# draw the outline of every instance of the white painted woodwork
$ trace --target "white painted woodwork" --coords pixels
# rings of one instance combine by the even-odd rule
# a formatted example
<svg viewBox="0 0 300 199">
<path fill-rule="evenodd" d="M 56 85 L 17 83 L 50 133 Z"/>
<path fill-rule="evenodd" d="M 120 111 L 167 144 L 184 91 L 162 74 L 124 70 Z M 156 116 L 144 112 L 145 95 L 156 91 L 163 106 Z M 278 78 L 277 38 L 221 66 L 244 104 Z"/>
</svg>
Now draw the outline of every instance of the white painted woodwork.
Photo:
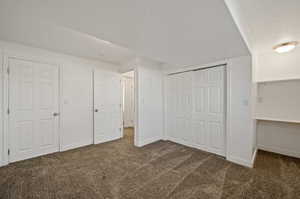
<svg viewBox="0 0 300 199">
<path fill-rule="evenodd" d="M 124 127 L 133 127 L 134 125 L 134 81 L 133 77 L 124 77 L 124 76 L 122 77 L 123 81 L 123 115 Z"/>
<path fill-rule="evenodd" d="M 194 102 L 193 114 L 194 134 L 200 134 L 200 139 L 198 138 L 201 144 L 201 137 L 209 151 L 213 152 L 220 155 L 225 155 L 225 111 L 224 107 L 225 97 L 224 89 L 226 84 L 225 81 L 225 66 L 202 70 L 197 71 L 193 73 L 193 104 Z"/>
<path fill-rule="evenodd" d="M 96 144 L 111 141 L 120 138 L 122 133 L 122 121 L 121 98 L 122 100 L 121 93 L 122 93 L 121 86 L 121 74 L 114 72 L 99 70 L 96 69 L 94 72 L 94 143 Z"/>
<path fill-rule="evenodd" d="M 59 104 L 58 100 L 59 94 L 59 70 L 58 66 L 23 60 L 10 58 L 8 63 L 10 71 L 9 80 L 9 106 L 10 110 L 9 119 L 9 147 L 10 151 L 9 162 L 13 162 L 59 151 L 59 116 L 54 116 L 54 112 L 59 114 Z"/>
<path fill-rule="evenodd" d="M 4 90 L 1 89 L 1 96 L 4 92 L 4 132 L 0 131 L 0 140 L 2 144 L 0 146 L 0 152 L 3 148 L 3 153 L 0 154 L 0 159 L 2 159 L 2 166 L 8 164 L 8 147 L 9 143 L 8 120 L 6 112 L 8 105 L 8 95 L 6 92 L 8 88 L 8 79 L 6 73 L 6 68 L 8 64 L 8 58 L 12 57 L 25 60 L 34 60 L 39 63 L 51 63 L 60 66 L 59 77 L 60 75 L 60 105 L 60 130 L 60 150 L 62 151 L 75 148 L 93 143 L 93 87 L 92 72 L 94 68 L 113 71 L 117 71 L 118 66 L 110 63 L 86 59 L 58 53 L 43 49 L 35 48 L 18 44 L 16 43 L 0 41 L 0 51 L 4 52 L 3 66 L 4 68 Z M 0 63 L 2 63 L 1 59 L 0 55 Z"/>
<path fill-rule="evenodd" d="M 169 76 L 167 84 L 167 134 L 170 139 L 185 144 L 191 145 L 201 149 L 221 155 L 225 156 L 225 112 L 224 105 L 225 97 L 224 93 L 225 81 L 225 66 L 190 72 L 187 72 Z"/>
<path fill-rule="evenodd" d="M 66 63 L 62 69 L 62 89 L 63 91 L 61 95 L 61 130 L 60 141 L 61 151 L 77 148 L 82 146 L 89 145 L 93 143 L 93 79 L 93 70 L 91 66 L 87 64 Z"/>
</svg>

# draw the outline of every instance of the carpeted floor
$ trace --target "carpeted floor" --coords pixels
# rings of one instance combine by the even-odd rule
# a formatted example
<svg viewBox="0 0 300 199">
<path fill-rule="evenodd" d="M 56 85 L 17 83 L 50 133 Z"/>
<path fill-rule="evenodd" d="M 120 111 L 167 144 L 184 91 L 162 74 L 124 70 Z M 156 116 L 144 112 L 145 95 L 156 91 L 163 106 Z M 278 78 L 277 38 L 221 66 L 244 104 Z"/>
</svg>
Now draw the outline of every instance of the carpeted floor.
<svg viewBox="0 0 300 199">
<path fill-rule="evenodd" d="M 126 129 L 124 138 L 120 140 L 103 144 L 90 146 L 61 153 L 53 154 L 25 161 L 14 163 L 0 169 L 0 199 L 53 199 L 108 199 L 112 198 L 129 199 L 165 199 L 169 198 L 180 199 L 223 199 L 227 198 L 236 199 L 255 199 L 259 198 L 270 199 L 295 199 L 300 198 L 300 160 L 270 153 L 259 151 L 254 170 L 233 164 L 215 155 L 169 142 L 160 141 L 142 148 L 133 147 L 132 129 Z"/>
</svg>

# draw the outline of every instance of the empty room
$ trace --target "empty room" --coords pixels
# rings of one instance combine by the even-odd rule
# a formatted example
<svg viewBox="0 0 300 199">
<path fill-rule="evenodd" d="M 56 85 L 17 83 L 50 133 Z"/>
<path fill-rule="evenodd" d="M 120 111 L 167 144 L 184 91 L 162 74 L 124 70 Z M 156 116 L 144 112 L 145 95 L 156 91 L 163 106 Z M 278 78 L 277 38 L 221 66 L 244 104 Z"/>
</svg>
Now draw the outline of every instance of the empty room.
<svg viewBox="0 0 300 199">
<path fill-rule="evenodd" d="M 300 0 L 275 1 L 269 0 L 109 0 L 0 0 L 0 199 L 298 199 L 300 195 Z"/>
</svg>

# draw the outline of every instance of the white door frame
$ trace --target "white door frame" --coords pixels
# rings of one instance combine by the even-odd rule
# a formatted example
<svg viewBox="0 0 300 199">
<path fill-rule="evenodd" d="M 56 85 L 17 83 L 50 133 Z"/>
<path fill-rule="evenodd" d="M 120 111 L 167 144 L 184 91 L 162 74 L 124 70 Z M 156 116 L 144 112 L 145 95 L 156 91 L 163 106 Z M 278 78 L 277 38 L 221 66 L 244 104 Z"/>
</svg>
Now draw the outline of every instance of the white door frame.
<svg viewBox="0 0 300 199">
<path fill-rule="evenodd" d="M 139 110 L 138 101 L 138 89 L 139 91 L 138 82 L 138 76 L 139 76 L 138 72 L 138 68 L 136 66 L 134 69 L 134 105 L 135 109 L 134 116 L 134 146 L 140 146 L 139 141 L 139 129 L 138 122 L 139 124 L 138 117 L 139 119 L 138 108 Z"/>
<path fill-rule="evenodd" d="M 134 122 L 135 124 L 134 117 L 135 108 L 134 105 L 135 105 L 134 102 L 135 102 L 134 95 L 134 89 L 135 91 L 134 85 L 135 87 L 134 82 L 135 82 L 134 80 L 134 76 L 132 77 L 127 76 L 123 76 L 124 72 L 122 75 L 122 112 L 123 120 L 122 118 L 123 123 L 123 127 L 126 128 L 124 114 L 123 109 L 124 111 L 125 106 L 124 102 L 125 102 L 124 98 L 125 100 L 126 88 L 126 80 L 131 80 L 133 84 L 133 95 L 131 100 L 133 100 L 133 105 L 132 109 L 133 113 L 132 117 L 133 123 L 132 121 L 132 126 L 129 127 L 134 127 Z M 134 72 L 133 69 L 132 71 Z M 129 72 L 131 72 L 130 70 Z"/>
<path fill-rule="evenodd" d="M 28 55 L 24 55 L 24 53 L 20 53 L 8 51 L 4 51 L 2 56 L 3 60 L 3 64 L 2 65 L 4 74 L 3 77 L 3 108 L 4 112 L 3 131 L 3 146 L 2 163 L 1 167 L 9 164 L 9 157 L 8 153 L 10 140 L 9 139 L 9 115 L 6 110 L 9 110 L 9 76 L 8 72 L 9 64 L 8 62 L 10 58 L 20 59 L 22 60 L 40 63 L 54 65 L 58 66 L 59 74 L 58 83 L 59 97 L 58 95 L 59 112 L 60 114 L 62 106 L 61 103 L 62 86 L 61 82 L 62 78 L 61 74 L 61 65 L 57 63 L 52 61 L 45 57 Z M 61 123 L 61 117 L 58 118 L 59 122 L 58 128 L 59 144 L 59 151 L 61 151 L 61 135 L 60 137 L 61 131 L 60 125 Z"/>
<path fill-rule="evenodd" d="M 134 73 L 133 82 L 134 80 L 134 114 L 133 118 L 134 122 L 133 126 L 134 128 L 134 146 L 140 147 L 139 142 L 138 136 L 139 138 L 138 123 L 138 107 L 139 109 L 138 104 L 138 69 L 139 68 L 135 67 L 133 68 L 132 68 L 121 73 L 123 74 L 127 72 L 133 71 Z M 123 112 L 122 115 L 122 124 L 124 124 Z M 120 96 L 123 96 L 123 90 L 121 90 L 122 95 Z M 123 131 L 122 129 L 122 137 L 124 136 Z M 124 107 L 123 101 L 122 99 L 122 107 L 123 105 Z M 122 108 L 123 111 L 123 107 Z M 124 126 L 123 127 L 124 129 Z"/>
</svg>

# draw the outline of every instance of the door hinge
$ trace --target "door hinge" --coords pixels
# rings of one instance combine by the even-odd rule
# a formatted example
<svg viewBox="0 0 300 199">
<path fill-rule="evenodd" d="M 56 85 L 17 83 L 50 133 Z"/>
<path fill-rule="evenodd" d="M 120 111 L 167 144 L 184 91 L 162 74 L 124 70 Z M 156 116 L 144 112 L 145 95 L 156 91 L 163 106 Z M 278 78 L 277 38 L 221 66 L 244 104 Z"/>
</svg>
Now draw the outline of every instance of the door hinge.
<svg viewBox="0 0 300 199">
<path fill-rule="evenodd" d="M 10 149 L 8 149 L 8 155 L 10 155 Z"/>
<path fill-rule="evenodd" d="M 10 109 L 8 108 L 7 110 L 7 114 L 10 114 Z"/>
<path fill-rule="evenodd" d="M 10 68 L 8 66 L 7 71 L 8 76 L 10 73 Z"/>
</svg>

